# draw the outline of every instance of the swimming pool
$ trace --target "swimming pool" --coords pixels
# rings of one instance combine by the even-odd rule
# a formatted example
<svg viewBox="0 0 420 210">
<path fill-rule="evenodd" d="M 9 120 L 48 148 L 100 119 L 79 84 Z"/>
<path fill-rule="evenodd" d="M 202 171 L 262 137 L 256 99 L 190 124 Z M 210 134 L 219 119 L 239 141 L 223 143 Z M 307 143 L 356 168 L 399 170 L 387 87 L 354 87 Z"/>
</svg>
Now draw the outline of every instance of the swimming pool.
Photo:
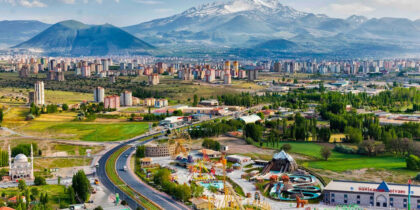
<svg viewBox="0 0 420 210">
<path fill-rule="evenodd" d="M 218 190 L 223 189 L 224 186 L 222 181 L 207 181 L 209 182 L 201 181 L 203 182 L 198 182 L 200 185 L 208 189 L 210 188 L 210 186 L 216 187 Z"/>
</svg>

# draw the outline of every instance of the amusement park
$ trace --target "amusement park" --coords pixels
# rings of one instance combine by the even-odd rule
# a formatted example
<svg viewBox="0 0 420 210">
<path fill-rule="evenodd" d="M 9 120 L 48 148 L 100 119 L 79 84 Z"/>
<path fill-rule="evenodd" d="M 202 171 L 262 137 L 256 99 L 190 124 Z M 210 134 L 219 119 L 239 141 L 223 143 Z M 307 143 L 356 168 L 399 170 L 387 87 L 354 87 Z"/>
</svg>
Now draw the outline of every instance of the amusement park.
<svg viewBox="0 0 420 210">
<path fill-rule="evenodd" d="M 168 180 L 178 186 L 189 186 L 193 195 L 197 193 L 193 190 L 201 187 L 202 191 L 198 196 L 189 198 L 186 202 L 191 204 L 195 209 L 223 209 L 227 208 L 240 209 L 250 208 L 261 209 L 277 209 L 280 205 L 283 209 L 304 207 L 311 203 L 319 203 L 324 184 L 315 176 L 301 168 L 292 157 L 284 151 L 277 152 L 273 156 L 271 161 L 254 160 L 244 155 L 230 154 L 228 148 L 222 146 L 219 151 L 201 147 L 193 146 L 187 133 L 177 133 L 168 139 L 156 141 L 152 144 L 145 144 L 144 149 L 144 157 L 139 159 L 137 168 L 138 174 L 144 181 L 157 185 L 156 180 L 160 170 L 168 170 Z M 160 189 L 166 184 L 159 183 L 163 186 L 154 186 Z"/>
</svg>

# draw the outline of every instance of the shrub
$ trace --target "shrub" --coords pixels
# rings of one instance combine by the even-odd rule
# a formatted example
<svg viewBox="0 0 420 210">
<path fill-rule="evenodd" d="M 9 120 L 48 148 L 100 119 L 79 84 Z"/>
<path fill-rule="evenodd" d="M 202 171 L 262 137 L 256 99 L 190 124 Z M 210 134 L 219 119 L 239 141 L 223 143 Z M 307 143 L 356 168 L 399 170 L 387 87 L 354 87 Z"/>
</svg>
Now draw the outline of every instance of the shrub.
<svg viewBox="0 0 420 210">
<path fill-rule="evenodd" d="M 219 151 L 220 149 L 220 143 L 217 141 L 207 138 L 205 138 L 202 144 L 203 147 L 209 149 L 216 150 L 214 151 Z"/>
<path fill-rule="evenodd" d="M 414 155 L 410 155 L 410 156 L 406 158 L 406 167 L 411 170 L 419 170 L 420 168 L 420 159 L 419 157 Z"/>
<path fill-rule="evenodd" d="M 331 155 L 331 149 L 327 147 L 322 147 L 320 151 L 321 155 L 324 159 L 324 160 L 328 160 L 328 159 Z"/>
<path fill-rule="evenodd" d="M 284 152 L 289 152 L 292 148 L 292 146 L 290 144 L 286 143 L 287 144 L 283 144 L 280 149 L 286 151 Z"/>
<path fill-rule="evenodd" d="M 34 183 L 36 186 L 45 185 L 47 184 L 45 179 L 44 177 L 36 176 L 35 175 Z"/>
<path fill-rule="evenodd" d="M 350 147 L 346 146 L 342 144 L 339 144 L 335 145 L 335 146 L 333 150 L 340 153 L 349 154 L 356 154 L 357 152 L 356 150 Z"/>
</svg>

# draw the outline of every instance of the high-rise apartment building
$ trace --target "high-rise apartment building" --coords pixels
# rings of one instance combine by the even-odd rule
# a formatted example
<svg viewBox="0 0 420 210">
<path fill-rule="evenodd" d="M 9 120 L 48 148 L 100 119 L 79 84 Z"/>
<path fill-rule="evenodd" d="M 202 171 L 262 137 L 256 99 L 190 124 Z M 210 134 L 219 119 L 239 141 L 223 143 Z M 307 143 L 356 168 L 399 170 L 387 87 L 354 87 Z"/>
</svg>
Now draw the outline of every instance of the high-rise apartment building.
<svg viewBox="0 0 420 210">
<path fill-rule="evenodd" d="M 41 106 L 45 104 L 44 91 L 44 83 L 41 81 L 37 81 L 34 86 L 35 92 L 34 90 L 32 102 L 30 99 L 30 101 L 36 105 Z"/>
<path fill-rule="evenodd" d="M 98 103 L 103 102 L 104 102 L 105 94 L 105 89 L 102 87 L 96 87 L 94 90 L 94 101 Z"/>
<path fill-rule="evenodd" d="M 104 105 L 106 109 L 118 109 L 120 106 L 120 97 L 117 95 L 112 95 L 114 96 L 109 96 L 105 97 L 104 101 Z"/>
<path fill-rule="evenodd" d="M 123 106 L 132 106 L 133 102 L 132 101 L 132 92 L 128 91 L 125 91 L 121 93 L 120 98 L 120 105 Z"/>
<path fill-rule="evenodd" d="M 254 69 L 252 70 L 248 70 L 247 73 L 248 81 L 254 81 L 258 79 L 258 70 Z"/>
<path fill-rule="evenodd" d="M 274 65 L 274 72 L 281 72 L 282 70 L 282 64 L 279 62 L 275 62 Z"/>
<path fill-rule="evenodd" d="M 155 73 L 156 74 L 152 74 L 148 76 L 149 84 L 150 85 L 155 85 L 159 84 L 159 75 Z"/>
</svg>

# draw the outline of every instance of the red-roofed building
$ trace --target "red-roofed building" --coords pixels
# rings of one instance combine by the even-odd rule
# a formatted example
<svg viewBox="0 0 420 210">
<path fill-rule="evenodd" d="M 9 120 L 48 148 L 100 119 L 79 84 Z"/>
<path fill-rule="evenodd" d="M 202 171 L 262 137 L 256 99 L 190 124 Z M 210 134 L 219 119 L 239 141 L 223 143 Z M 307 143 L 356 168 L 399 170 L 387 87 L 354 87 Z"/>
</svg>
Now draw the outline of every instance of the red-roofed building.
<svg viewBox="0 0 420 210">
<path fill-rule="evenodd" d="M 17 196 L 15 196 L 10 198 L 9 197 L 8 202 L 13 203 L 17 203 Z M 24 202 L 26 202 L 25 196 L 20 197 L 22 198 L 22 202 L 26 203 Z"/>
<path fill-rule="evenodd" d="M 0 210 L 15 210 L 15 209 L 8 207 L 0 207 Z"/>
</svg>

